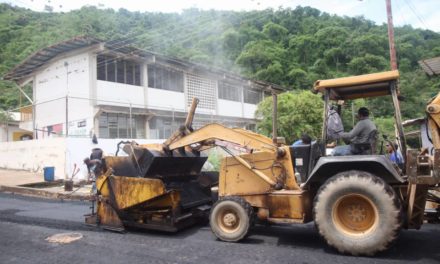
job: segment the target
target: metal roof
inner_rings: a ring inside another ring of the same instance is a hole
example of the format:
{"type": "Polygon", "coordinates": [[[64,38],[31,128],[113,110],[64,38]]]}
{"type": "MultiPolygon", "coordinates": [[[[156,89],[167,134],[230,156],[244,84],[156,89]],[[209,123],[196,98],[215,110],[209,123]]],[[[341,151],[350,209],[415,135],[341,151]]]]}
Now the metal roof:
{"type": "Polygon", "coordinates": [[[275,84],[263,81],[252,80],[230,72],[217,68],[194,63],[170,57],[136,48],[129,45],[134,41],[126,40],[116,40],[104,42],[104,41],[96,38],[85,36],[81,36],[62,42],[53,45],[42,49],[31,55],[21,63],[5,74],[3,78],[4,80],[19,81],[31,75],[37,69],[57,56],[63,53],[77,49],[86,47],[97,44],[103,44],[106,50],[116,52],[141,59],[152,59],[157,62],[166,64],[175,65],[188,69],[199,71],[210,72],[219,75],[224,76],[225,79],[229,78],[243,82],[249,81],[258,86],[277,92],[281,92],[285,90],[285,88],[275,84]]]}
{"type": "Polygon", "coordinates": [[[62,42],[56,44],[42,49],[38,51],[31,55],[21,63],[4,75],[3,79],[7,80],[16,81],[21,79],[29,75],[34,71],[58,55],[62,53],[70,51],[75,49],[82,48],[95,44],[101,43],[102,41],[98,39],[89,37],[75,37],[75,38],[62,42]]]}
{"type": "Polygon", "coordinates": [[[327,89],[330,93],[330,100],[345,100],[381,96],[390,94],[390,83],[399,79],[399,73],[396,69],[395,71],[391,71],[355,76],[324,80],[319,80],[314,83],[314,91],[323,93],[327,89]]]}
{"type": "Polygon", "coordinates": [[[426,60],[421,60],[418,62],[419,64],[426,73],[427,74],[430,76],[435,75],[440,75],[440,57],[434,57],[436,58],[424,59],[426,60]]]}

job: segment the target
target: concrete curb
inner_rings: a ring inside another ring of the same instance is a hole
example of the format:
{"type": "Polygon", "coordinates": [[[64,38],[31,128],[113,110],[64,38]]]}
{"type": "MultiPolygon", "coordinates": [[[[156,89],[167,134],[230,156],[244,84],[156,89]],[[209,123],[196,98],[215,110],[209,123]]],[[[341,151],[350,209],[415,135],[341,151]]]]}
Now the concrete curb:
{"type": "Polygon", "coordinates": [[[44,198],[50,199],[71,200],[78,200],[82,201],[89,200],[91,199],[91,195],[86,194],[72,193],[64,193],[50,192],[50,191],[33,188],[26,187],[12,186],[8,186],[0,185],[0,192],[2,192],[22,195],[27,196],[39,197],[44,198]]]}

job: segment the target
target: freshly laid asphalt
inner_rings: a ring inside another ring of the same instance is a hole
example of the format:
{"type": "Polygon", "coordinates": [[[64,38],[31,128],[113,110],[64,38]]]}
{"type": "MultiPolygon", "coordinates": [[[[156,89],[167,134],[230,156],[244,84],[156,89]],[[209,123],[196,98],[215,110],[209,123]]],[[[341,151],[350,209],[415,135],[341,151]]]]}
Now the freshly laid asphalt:
{"type": "Polygon", "coordinates": [[[420,231],[402,231],[400,237],[390,249],[373,257],[356,257],[338,254],[321,239],[313,224],[286,226],[255,226],[249,238],[239,243],[227,243],[216,240],[207,225],[195,226],[174,234],[137,230],[129,230],[126,234],[115,233],[84,225],[82,216],[90,211],[88,202],[50,200],[0,193],[0,263],[211,263],[332,263],[440,263],[440,225],[425,224],[420,231]],[[48,236],[67,232],[76,232],[84,235],[81,239],[68,244],[51,243],[45,240],[48,236]]]}

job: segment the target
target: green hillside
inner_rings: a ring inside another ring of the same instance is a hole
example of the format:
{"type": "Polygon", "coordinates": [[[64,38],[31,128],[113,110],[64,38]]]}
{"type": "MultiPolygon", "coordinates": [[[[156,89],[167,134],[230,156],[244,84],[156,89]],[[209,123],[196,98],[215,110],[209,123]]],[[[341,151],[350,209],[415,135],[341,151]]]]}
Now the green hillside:
{"type": "MultiPolygon", "coordinates": [[[[361,17],[356,18],[333,16],[310,7],[246,12],[185,10],[181,14],[149,13],[132,12],[125,10],[99,9],[95,7],[87,7],[66,13],[42,13],[0,4],[0,76],[34,52],[41,48],[78,35],[89,35],[106,40],[123,39],[129,40],[134,46],[191,61],[228,69],[252,78],[268,81],[288,87],[293,90],[310,88],[314,80],[374,72],[389,69],[387,32],[386,25],[376,25],[372,22],[361,17]]],[[[401,81],[402,93],[407,99],[402,104],[403,118],[412,118],[420,115],[426,100],[439,90],[440,78],[428,79],[417,64],[418,60],[440,55],[440,34],[432,31],[416,29],[407,26],[395,28],[397,54],[402,77],[401,81]]],[[[19,106],[19,93],[10,82],[0,81],[0,109],[10,109],[19,106]]],[[[371,100],[368,105],[374,109],[376,116],[390,116],[391,106],[387,107],[381,100],[371,100]]]]}

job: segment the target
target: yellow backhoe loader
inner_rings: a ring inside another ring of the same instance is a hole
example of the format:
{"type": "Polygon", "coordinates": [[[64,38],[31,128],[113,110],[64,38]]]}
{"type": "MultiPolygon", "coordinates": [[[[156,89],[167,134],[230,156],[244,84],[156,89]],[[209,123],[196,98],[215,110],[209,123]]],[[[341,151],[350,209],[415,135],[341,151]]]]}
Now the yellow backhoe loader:
{"type": "MultiPolygon", "coordinates": [[[[420,228],[423,222],[424,208],[429,189],[437,187],[440,181],[439,168],[440,146],[436,145],[433,155],[421,153],[416,150],[409,150],[403,171],[395,166],[386,156],[377,154],[371,149],[369,155],[335,156],[325,156],[329,100],[343,100],[390,95],[394,104],[399,143],[404,154],[406,148],[399,107],[397,84],[399,75],[396,71],[315,82],[314,90],[323,94],[324,102],[324,119],[322,139],[305,145],[286,146],[282,138],[270,138],[242,129],[231,129],[218,124],[209,124],[197,130],[191,128],[192,117],[195,111],[194,104],[184,126],[160,146],[140,146],[129,144],[124,146],[130,157],[104,157],[97,181],[97,212],[87,218],[87,222],[121,229],[126,225],[167,230],[177,230],[209,210],[209,223],[214,234],[222,241],[236,242],[246,237],[255,221],[277,224],[300,224],[314,221],[320,233],[329,244],[341,252],[357,255],[372,255],[387,248],[397,236],[401,228],[420,228]],[[200,169],[205,159],[200,156],[200,152],[212,147],[221,147],[231,155],[222,159],[218,180],[214,176],[205,181],[200,169]],[[202,186],[203,181],[209,182],[202,186]]],[[[435,116],[430,112],[431,133],[439,135],[435,116]]]]}

